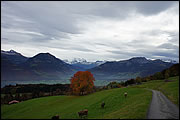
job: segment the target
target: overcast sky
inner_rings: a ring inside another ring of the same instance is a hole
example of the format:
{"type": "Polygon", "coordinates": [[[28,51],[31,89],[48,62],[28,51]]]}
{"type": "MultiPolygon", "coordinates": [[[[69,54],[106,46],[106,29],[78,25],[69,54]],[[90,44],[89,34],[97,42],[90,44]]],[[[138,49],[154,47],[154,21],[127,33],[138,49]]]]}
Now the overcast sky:
{"type": "Polygon", "coordinates": [[[179,61],[179,1],[142,1],[138,2],[126,1],[17,1],[1,1],[1,50],[8,50],[12,49],[27,57],[31,57],[41,52],[48,52],[61,59],[66,59],[71,60],[74,58],[84,58],[89,61],[104,60],[121,60],[128,59],[132,57],[142,56],[153,59],[171,59],[179,61]]]}

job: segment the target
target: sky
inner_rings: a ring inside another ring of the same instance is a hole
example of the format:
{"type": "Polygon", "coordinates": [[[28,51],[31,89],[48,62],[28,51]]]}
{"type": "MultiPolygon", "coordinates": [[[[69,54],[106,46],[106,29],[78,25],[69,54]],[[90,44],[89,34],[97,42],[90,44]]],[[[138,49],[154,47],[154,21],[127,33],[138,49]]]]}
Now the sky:
{"type": "Polygon", "coordinates": [[[74,58],[83,58],[89,61],[104,60],[115,61],[127,59],[134,57],[145,57],[151,59],[170,59],[179,61],[179,1],[1,1],[1,50],[6,50],[8,51],[12,49],[27,57],[31,57],[39,53],[45,53],[47,52],[62,60],[66,59],[71,60],[74,58]]]}

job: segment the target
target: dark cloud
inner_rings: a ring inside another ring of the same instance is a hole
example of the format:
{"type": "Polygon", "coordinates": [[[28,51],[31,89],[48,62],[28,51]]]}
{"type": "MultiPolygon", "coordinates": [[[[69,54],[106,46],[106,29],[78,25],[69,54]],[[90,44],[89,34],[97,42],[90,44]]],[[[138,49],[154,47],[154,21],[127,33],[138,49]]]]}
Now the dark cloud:
{"type": "Polygon", "coordinates": [[[149,58],[153,58],[155,56],[159,56],[159,60],[161,58],[169,58],[174,59],[178,61],[179,55],[179,47],[175,45],[168,43],[164,43],[166,44],[163,44],[157,47],[151,48],[153,47],[147,47],[141,48],[134,50],[120,50],[122,49],[116,50],[110,50],[106,51],[112,54],[108,55],[111,56],[113,58],[119,58],[119,59],[123,56],[127,57],[131,57],[134,56],[132,57],[143,56],[149,58]]]}
{"type": "Polygon", "coordinates": [[[96,51],[80,46],[82,47],[72,47],[68,49],[70,49],[83,52],[93,52],[94,53],[96,51]]]}
{"type": "Polygon", "coordinates": [[[176,50],[180,48],[176,45],[171,44],[173,43],[164,43],[158,46],[159,48],[170,49],[175,49],[176,50]]]}
{"type": "MultiPolygon", "coordinates": [[[[77,27],[76,26],[76,21],[72,16],[65,12],[62,12],[61,8],[61,4],[57,9],[57,7],[53,9],[53,5],[49,4],[46,2],[5,2],[7,6],[7,8],[2,8],[2,12],[3,20],[2,18],[3,26],[4,26],[16,28],[23,28],[28,31],[32,31],[41,32],[42,34],[54,36],[59,35],[59,32],[72,33],[72,34],[76,33],[80,33],[77,27]],[[21,21],[16,21],[17,17],[19,19],[26,20],[26,19],[30,21],[29,23],[21,21]],[[7,16],[9,14],[12,16],[7,16]]],[[[60,36],[63,37],[64,37],[64,35],[60,36]]]]}
{"type": "Polygon", "coordinates": [[[168,40],[169,43],[174,43],[172,44],[176,43],[179,43],[179,30],[178,32],[176,31],[174,32],[166,32],[168,33],[170,38],[168,40]]]}
{"type": "Polygon", "coordinates": [[[126,51],[118,50],[120,51],[116,50],[112,51],[114,50],[110,51],[112,50],[107,51],[117,55],[122,56],[120,55],[133,56],[146,56],[146,53],[144,53],[140,51],[126,51]]]}
{"type": "Polygon", "coordinates": [[[8,38],[0,38],[3,40],[8,40],[8,38]]]}
{"type": "Polygon", "coordinates": [[[95,2],[97,3],[93,5],[96,7],[93,7],[89,13],[90,14],[100,16],[106,17],[110,17],[117,18],[117,17],[123,19],[127,18],[132,12],[136,12],[140,13],[144,15],[150,15],[157,14],[167,9],[173,5],[178,3],[177,2],[171,1],[140,1],[142,2],[136,1],[110,1],[112,2],[108,1],[110,2],[103,2],[105,3],[99,2],[95,2]]]}
{"type": "Polygon", "coordinates": [[[137,2],[136,0],[135,4],[137,11],[145,15],[150,15],[157,14],[167,9],[173,5],[179,3],[176,1],[147,1],[137,2]]]}
{"type": "Polygon", "coordinates": [[[110,45],[103,43],[95,43],[95,45],[108,46],[110,45]]]}
{"type": "Polygon", "coordinates": [[[179,49],[161,49],[157,48],[153,50],[145,50],[144,54],[145,53],[148,55],[153,57],[154,56],[159,56],[159,58],[166,58],[173,59],[179,61],[178,58],[179,60],[179,49]]]}
{"type": "Polygon", "coordinates": [[[54,53],[60,56],[71,58],[73,56],[83,56],[89,59],[105,59],[112,58],[116,59],[129,58],[135,56],[144,56],[149,58],[154,57],[169,57],[173,59],[178,59],[179,45],[179,22],[176,21],[176,17],[178,19],[179,2],[173,1],[93,1],[67,1],[23,1],[19,2],[7,1],[3,1],[1,6],[2,8],[1,17],[2,19],[1,23],[2,37],[1,39],[3,48],[8,49],[11,47],[17,46],[16,48],[23,51],[17,51],[30,54],[29,50],[36,49],[33,51],[41,51],[45,50],[56,51],[54,53]],[[65,49],[66,53],[58,52],[65,49]],[[163,13],[165,14],[158,14],[163,13]]]}

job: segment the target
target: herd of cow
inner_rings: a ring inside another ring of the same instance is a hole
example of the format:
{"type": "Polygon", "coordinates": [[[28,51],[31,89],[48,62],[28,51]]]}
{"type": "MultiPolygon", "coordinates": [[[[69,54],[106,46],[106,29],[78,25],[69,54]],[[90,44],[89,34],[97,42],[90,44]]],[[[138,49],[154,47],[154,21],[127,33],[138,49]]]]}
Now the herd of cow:
{"type": "MultiPolygon", "coordinates": [[[[84,109],[84,110],[78,112],[79,117],[82,118],[83,116],[86,117],[88,116],[88,109],[84,109]]],[[[59,119],[59,115],[55,115],[57,116],[53,116],[52,119],[59,119]]],[[[101,108],[104,108],[105,104],[104,100],[101,104],[101,108]]],[[[127,93],[125,91],[124,95],[126,99],[127,96],[127,93]]]]}

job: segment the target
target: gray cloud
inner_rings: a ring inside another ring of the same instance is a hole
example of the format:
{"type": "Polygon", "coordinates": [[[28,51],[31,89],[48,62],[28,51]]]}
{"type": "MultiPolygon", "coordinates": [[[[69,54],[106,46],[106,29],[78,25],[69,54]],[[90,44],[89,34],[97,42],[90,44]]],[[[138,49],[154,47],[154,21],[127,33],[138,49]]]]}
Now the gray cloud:
{"type": "Polygon", "coordinates": [[[159,48],[170,49],[178,49],[180,48],[176,45],[171,44],[173,43],[164,43],[158,46],[159,48]]]}
{"type": "Polygon", "coordinates": [[[173,59],[179,61],[179,47],[170,43],[165,43],[163,44],[162,44],[156,47],[150,46],[146,46],[146,45],[142,47],[139,47],[135,50],[130,50],[126,49],[126,50],[121,49],[117,50],[110,50],[106,51],[113,54],[108,55],[113,58],[120,59],[122,55],[126,57],[127,58],[129,58],[129,56],[133,57],[142,56],[149,58],[156,58],[157,55],[160,58],[164,58],[173,59]]]}
{"type": "Polygon", "coordinates": [[[175,53],[170,53],[158,52],[160,53],[157,52],[152,55],[157,56],[168,56],[170,58],[178,58],[179,55],[175,53]]]}
{"type": "Polygon", "coordinates": [[[136,2],[137,11],[145,15],[151,15],[156,14],[165,10],[172,6],[172,5],[177,4],[177,2],[167,1],[162,1],[164,2],[160,1],[143,1],[141,2],[136,2]]]}
{"type": "Polygon", "coordinates": [[[74,2],[72,1],[68,2],[64,1],[23,1],[19,2],[7,1],[3,1],[1,6],[2,6],[1,19],[2,17],[1,25],[2,35],[1,42],[2,49],[8,50],[9,49],[14,49],[28,55],[36,54],[44,50],[49,51],[63,59],[70,59],[73,57],[80,56],[90,60],[117,59],[129,58],[135,56],[144,56],[150,58],[156,57],[158,56],[163,58],[166,57],[174,59],[178,59],[179,45],[179,20],[178,22],[179,14],[177,11],[179,8],[179,2],[171,1],[130,1],[78,1],[74,2]]]}

